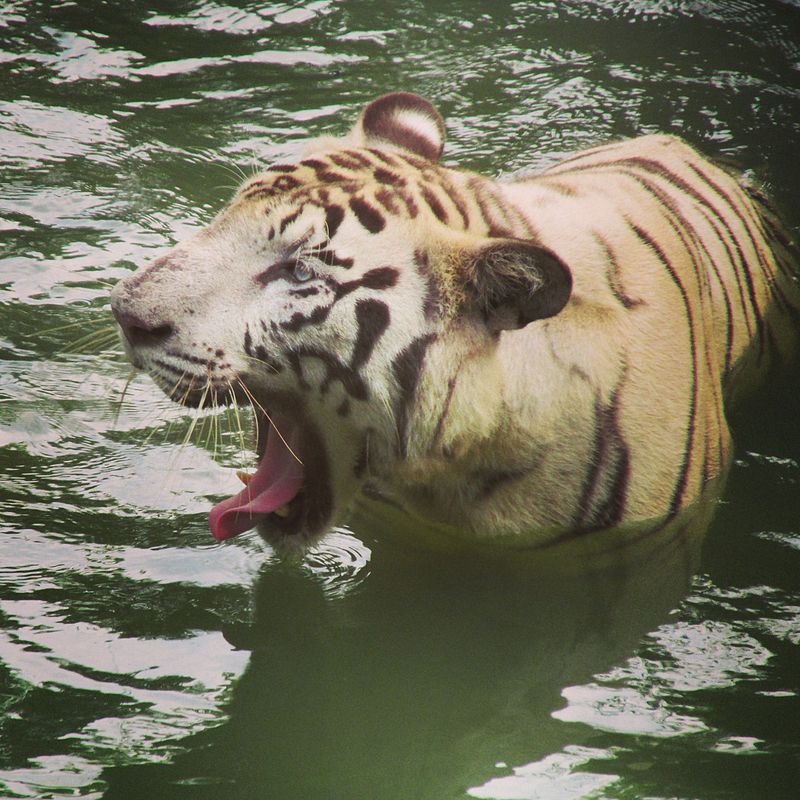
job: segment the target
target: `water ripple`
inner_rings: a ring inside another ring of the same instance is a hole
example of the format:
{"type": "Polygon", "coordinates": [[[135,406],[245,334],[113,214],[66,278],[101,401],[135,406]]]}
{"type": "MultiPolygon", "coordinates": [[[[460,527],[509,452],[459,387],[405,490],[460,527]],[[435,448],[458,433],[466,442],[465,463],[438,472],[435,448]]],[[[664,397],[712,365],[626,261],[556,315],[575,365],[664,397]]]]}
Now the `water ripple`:
{"type": "Polygon", "coordinates": [[[599,774],[586,771],[585,766],[590,761],[611,759],[615,755],[614,751],[578,746],[567,746],[563,752],[550,755],[537,762],[514,768],[511,775],[493,778],[481,786],[469,789],[467,795],[487,800],[532,800],[539,798],[550,800],[578,800],[594,794],[618,780],[618,776],[611,774],[599,774]]]}
{"type": "Polygon", "coordinates": [[[357,588],[369,575],[368,565],[371,557],[371,551],[364,543],[345,528],[335,528],[315,547],[306,554],[303,560],[303,567],[320,582],[328,597],[343,597],[357,588]]]}
{"type": "Polygon", "coordinates": [[[121,145],[122,137],[110,121],[101,116],[54,105],[46,106],[34,101],[20,99],[14,102],[0,101],[0,124],[4,132],[0,140],[0,157],[6,166],[31,167],[62,160],[69,157],[80,156],[90,161],[101,162],[108,160],[108,154],[121,145]]]}

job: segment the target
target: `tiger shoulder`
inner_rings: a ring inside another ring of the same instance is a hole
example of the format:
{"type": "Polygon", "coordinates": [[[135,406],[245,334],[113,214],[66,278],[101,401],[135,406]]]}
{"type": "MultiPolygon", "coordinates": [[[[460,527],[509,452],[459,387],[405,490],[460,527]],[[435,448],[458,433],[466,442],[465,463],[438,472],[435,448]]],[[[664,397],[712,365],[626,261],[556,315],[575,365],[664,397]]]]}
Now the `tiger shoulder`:
{"type": "Polygon", "coordinates": [[[280,545],[309,543],[342,519],[356,494],[367,488],[393,497],[425,519],[448,524],[463,539],[527,546],[622,525],[669,521],[698,500],[707,485],[724,474],[732,454],[726,412],[734,397],[792,352],[798,318],[795,245],[761,193],[675,137],[652,135],[582,151],[534,175],[501,182],[441,163],[445,124],[431,103],[415,95],[395,92],[369,103],[346,138],[317,140],[297,161],[277,164],[249,179],[208,228],[119,283],[112,301],[131,358],[173,397],[189,406],[249,402],[257,418],[257,471],[242,492],[216,505],[209,518],[216,538],[227,539],[255,525],[268,541],[280,545]]]}

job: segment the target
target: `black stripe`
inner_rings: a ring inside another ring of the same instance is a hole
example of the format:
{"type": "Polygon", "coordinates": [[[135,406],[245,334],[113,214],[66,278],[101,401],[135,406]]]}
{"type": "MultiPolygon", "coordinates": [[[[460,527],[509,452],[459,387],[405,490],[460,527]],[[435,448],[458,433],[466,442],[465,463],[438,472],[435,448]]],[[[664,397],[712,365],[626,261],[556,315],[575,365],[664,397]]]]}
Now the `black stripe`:
{"type": "Polygon", "coordinates": [[[313,309],[313,311],[306,315],[296,311],[289,320],[280,323],[280,329],[293,333],[297,332],[307,325],[313,325],[320,324],[326,320],[331,310],[332,306],[318,306],[313,309]]]}
{"type": "MultiPolygon", "coordinates": [[[[708,186],[727,203],[731,210],[741,223],[745,231],[763,272],[771,274],[771,270],[766,269],[762,253],[756,242],[747,219],[737,207],[726,191],[694,164],[689,164],[689,168],[708,186]]],[[[729,232],[736,246],[736,250],[747,282],[748,292],[751,298],[751,302],[756,314],[756,321],[760,331],[761,311],[756,303],[751,274],[738,240],[719,212],[714,209],[717,217],[729,232]]],[[[709,202],[709,207],[713,208],[709,202]]]]}
{"type": "MultiPolygon", "coordinates": [[[[624,172],[635,180],[661,203],[671,216],[664,217],[680,240],[691,261],[699,293],[705,288],[710,291],[710,287],[704,279],[708,277],[708,271],[712,271],[720,286],[726,307],[726,328],[727,338],[724,370],[726,374],[731,365],[734,332],[733,321],[733,311],[728,291],[724,281],[718,270],[715,260],[706,247],[702,239],[690,221],[682,215],[671,196],[645,177],[627,171],[624,172]],[[701,252],[705,254],[708,270],[702,268],[694,255],[701,252]],[[688,242],[686,236],[690,237],[692,246],[688,242]]],[[[701,212],[725,248],[729,257],[740,292],[740,299],[746,323],[748,318],[737,271],[726,243],[716,225],[701,208],[701,212]]],[[[756,317],[757,326],[761,318],[756,317]]],[[[706,347],[707,359],[710,353],[706,347]]]]}
{"type": "Polygon", "coordinates": [[[297,220],[303,210],[302,206],[282,219],[279,225],[279,230],[282,234],[288,226],[292,223],[297,220]]]}
{"type": "Polygon", "coordinates": [[[358,171],[364,167],[370,165],[369,161],[355,156],[358,155],[351,152],[338,152],[336,153],[331,153],[327,156],[329,160],[338,166],[344,168],[358,171]]]}
{"type": "Polygon", "coordinates": [[[327,280],[328,285],[332,288],[335,294],[335,302],[359,288],[364,288],[381,291],[391,288],[396,285],[399,275],[399,271],[393,267],[385,266],[370,270],[358,279],[340,283],[331,278],[327,280]]]}
{"type": "Polygon", "coordinates": [[[253,280],[262,286],[266,286],[274,280],[283,279],[288,279],[290,270],[293,266],[293,262],[280,261],[271,265],[256,276],[253,280]]]}
{"type": "Polygon", "coordinates": [[[256,361],[266,366],[274,373],[280,373],[283,369],[283,365],[269,354],[265,347],[260,345],[255,347],[255,351],[254,356],[256,361]]]}
{"type": "Polygon", "coordinates": [[[301,358],[314,358],[320,360],[326,368],[327,374],[320,388],[321,392],[325,393],[333,381],[339,381],[345,390],[352,398],[365,401],[368,397],[367,387],[360,375],[348,365],[343,363],[328,351],[310,346],[301,346],[285,352],[293,369],[298,376],[302,388],[309,389],[308,385],[302,374],[301,358]]]}
{"type": "Polygon", "coordinates": [[[494,213],[496,202],[496,198],[486,190],[484,181],[477,177],[472,177],[468,183],[468,188],[472,193],[478,205],[481,217],[487,229],[487,235],[494,238],[504,238],[512,236],[513,232],[497,220],[494,213]]]}
{"type": "Polygon", "coordinates": [[[375,158],[381,161],[385,164],[391,167],[395,167],[402,166],[398,159],[393,156],[391,152],[381,150],[374,148],[367,148],[366,151],[370,153],[375,158]]]}
{"type": "Polygon", "coordinates": [[[490,182],[477,177],[472,177],[467,185],[474,194],[487,227],[489,236],[501,238],[506,237],[525,238],[536,241],[539,239],[537,231],[518,208],[501,197],[490,182]]]}
{"type": "Polygon", "coordinates": [[[245,354],[269,367],[274,372],[281,372],[283,369],[283,364],[275,360],[261,345],[253,347],[253,338],[250,332],[249,324],[244,331],[244,350],[245,354]]]}
{"type": "Polygon", "coordinates": [[[273,183],[273,187],[277,190],[284,192],[297,188],[302,185],[302,182],[296,178],[289,175],[280,175],[273,183]]]}
{"type": "Polygon", "coordinates": [[[443,405],[442,410],[437,421],[432,438],[432,443],[434,446],[438,444],[444,429],[445,420],[449,414],[451,404],[458,378],[458,375],[455,375],[449,379],[447,393],[443,405]]]}
{"type": "Polygon", "coordinates": [[[361,281],[362,285],[366,288],[378,291],[386,290],[395,286],[399,278],[399,270],[389,266],[384,266],[369,270],[362,276],[361,281]]]}
{"type": "Polygon", "coordinates": [[[577,507],[577,514],[572,526],[579,530],[592,529],[594,515],[591,511],[591,501],[595,493],[605,453],[607,448],[605,434],[606,422],[604,418],[605,411],[598,392],[595,398],[594,407],[594,414],[595,426],[592,453],[582,487],[577,507]]]}
{"type": "Polygon", "coordinates": [[[394,153],[395,157],[409,165],[420,172],[434,168],[430,160],[425,159],[408,152],[404,152],[402,153],[394,153]]]}
{"type": "Polygon", "coordinates": [[[392,362],[392,371],[399,390],[396,402],[395,417],[401,454],[405,455],[407,451],[407,443],[406,438],[408,421],[416,390],[427,350],[434,338],[434,334],[428,334],[414,340],[396,356],[392,362]]]}
{"type": "Polygon", "coordinates": [[[489,499],[494,492],[502,486],[516,481],[528,476],[534,471],[534,467],[528,467],[515,470],[501,471],[494,473],[475,476],[480,480],[481,484],[476,493],[476,498],[480,501],[485,501],[489,499]]]}
{"type": "Polygon", "coordinates": [[[612,528],[620,523],[624,516],[630,472],[630,451],[619,427],[619,401],[620,391],[625,377],[624,373],[615,389],[608,407],[602,410],[603,439],[606,447],[605,454],[608,464],[605,471],[610,473],[610,481],[607,488],[607,493],[602,503],[594,513],[593,525],[600,529],[612,528]]]}
{"type": "Polygon", "coordinates": [[[341,154],[349,158],[360,167],[373,168],[374,164],[369,154],[370,153],[369,149],[363,149],[356,150],[352,149],[349,149],[341,152],[341,154]]]}
{"type": "MultiPolygon", "coordinates": [[[[795,274],[792,270],[787,272],[771,246],[766,228],[768,227],[778,243],[788,250],[793,244],[786,234],[770,215],[775,213],[773,208],[765,196],[751,187],[741,187],[750,203],[744,203],[744,211],[740,210],[725,190],[697,167],[690,165],[694,172],[724,199],[741,220],[763,273],[768,277],[768,286],[773,297],[783,304],[787,311],[794,316],[797,312],[797,307],[790,300],[773,269],[769,265],[770,257],[779,271],[794,280],[795,274]],[[750,226],[751,219],[757,229],[759,243],[750,226]],[[769,247],[769,254],[765,254],[760,246],[761,241],[769,247]]],[[[771,332],[767,329],[767,335],[772,336],[771,332]]]]}
{"type": "Polygon", "coordinates": [[[595,239],[599,245],[604,251],[607,261],[606,276],[611,291],[617,301],[627,309],[632,309],[642,305],[646,305],[645,301],[635,298],[630,298],[622,284],[620,267],[616,257],[609,243],[601,234],[594,232],[593,234],[595,239]]]}
{"type": "Polygon", "coordinates": [[[279,193],[273,188],[272,184],[265,181],[259,181],[246,188],[241,194],[241,198],[245,200],[252,200],[258,198],[269,198],[279,193]]]}
{"type": "Polygon", "coordinates": [[[325,161],[318,159],[313,158],[309,158],[301,161],[299,165],[310,168],[315,171],[324,169],[328,169],[330,165],[325,161]]]}
{"type": "Polygon", "coordinates": [[[525,238],[534,241],[538,241],[539,237],[538,233],[534,227],[521,211],[516,206],[497,195],[494,187],[490,187],[491,192],[495,198],[495,206],[501,213],[507,222],[508,227],[513,231],[518,238],[525,238]]]}
{"type": "Polygon", "coordinates": [[[347,175],[332,168],[329,162],[312,158],[301,161],[300,165],[307,167],[313,170],[317,179],[323,183],[341,183],[345,184],[354,182],[352,176],[347,175]]]}
{"type": "Polygon", "coordinates": [[[414,254],[414,262],[417,272],[425,282],[426,286],[425,298],[423,304],[423,309],[426,320],[436,317],[441,308],[442,299],[440,287],[437,279],[434,275],[430,265],[430,261],[427,253],[422,250],[416,250],[414,254]]]}
{"type": "MultiPolygon", "coordinates": [[[[555,172],[563,165],[594,156],[600,153],[609,152],[628,145],[627,140],[619,143],[590,148],[585,151],[568,156],[559,160],[559,162],[544,170],[543,175],[551,172],[555,172]]],[[[593,166],[606,166],[608,162],[601,162],[583,167],[571,167],[568,169],[581,169],[590,168],[593,166]]]]}
{"type": "Polygon", "coordinates": [[[271,186],[273,178],[267,177],[259,177],[251,180],[241,187],[240,193],[246,196],[246,193],[258,189],[271,186]]]}
{"type": "Polygon", "coordinates": [[[409,217],[412,219],[416,218],[419,212],[419,209],[416,201],[410,192],[400,192],[400,196],[404,203],[408,212],[409,217]]]}
{"type": "Polygon", "coordinates": [[[381,213],[363,199],[359,197],[351,197],[349,203],[350,207],[361,225],[371,233],[379,233],[385,226],[385,219],[381,213]]]}
{"type": "Polygon", "coordinates": [[[300,358],[301,353],[291,350],[285,352],[285,356],[288,362],[290,367],[297,377],[298,384],[302,389],[306,390],[310,388],[308,383],[305,379],[300,358]]]}
{"type": "MultiPolygon", "coordinates": [[[[704,196],[682,178],[669,170],[658,162],[642,158],[631,158],[619,161],[618,164],[629,164],[645,171],[659,176],[690,197],[702,207],[707,209],[731,235],[741,265],[747,288],[748,295],[755,317],[757,342],[761,353],[763,349],[763,319],[761,310],[758,304],[752,275],[738,241],[720,211],[704,196]]],[[[749,235],[749,229],[741,214],[732,207],[732,209],[742,222],[749,235]]],[[[760,258],[758,250],[753,242],[755,254],[760,258]]],[[[738,275],[738,269],[733,272],[738,275]]],[[[687,164],[692,169],[692,164],[687,164]]]]}
{"type": "Polygon", "coordinates": [[[767,238],[775,241],[787,250],[791,250],[794,246],[794,241],[790,238],[788,234],[777,221],[770,216],[766,215],[761,215],[762,222],[766,229],[765,234],[767,238]]]}
{"type": "Polygon", "coordinates": [[[333,204],[325,207],[325,223],[328,239],[333,239],[345,215],[344,209],[338,205],[333,204]]]}
{"type": "Polygon", "coordinates": [[[441,171],[438,174],[440,184],[446,196],[456,209],[461,217],[463,229],[468,230],[470,224],[468,210],[461,199],[461,193],[458,187],[456,187],[445,172],[441,171]]]}
{"type": "Polygon", "coordinates": [[[396,201],[396,197],[394,193],[382,187],[375,192],[375,198],[390,214],[399,215],[401,210],[396,201]]]}
{"type": "Polygon", "coordinates": [[[686,317],[692,361],[691,380],[691,396],[687,422],[687,432],[683,460],[675,487],[668,515],[670,519],[678,513],[687,487],[689,473],[691,465],[694,442],[698,396],[697,367],[697,355],[693,316],[691,302],[686,290],[671,263],[657,242],[650,237],[648,233],[628,219],[629,225],[639,240],[645,244],[665,268],[681,295],[686,317]]]}
{"type": "Polygon", "coordinates": [[[448,220],[448,215],[443,205],[428,187],[422,184],[419,189],[424,200],[434,214],[442,223],[447,224],[448,220]]]}
{"type": "Polygon", "coordinates": [[[560,195],[568,197],[574,197],[578,195],[578,193],[575,188],[569,185],[551,178],[543,176],[535,175],[534,178],[538,178],[543,187],[560,195]]]}
{"type": "Polygon", "coordinates": [[[380,167],[373,170],[374,177],[377,182],[394,186],[400,185],[401,186],[407,182],[404,177],[390,170],[380,167]]]}
{"type": "Polygon", "coordinates": [[[307,287],[289,290],[288,294],[293,297],[300,299],[303,299],[308,297],[317,295],[319,292],[319,287],[311,286],[312,287],[307,287]]]}
{"type": "Polygon", "coordinates": [[[762,270],[769,276],[774,277],[757,242],[750,225],[750,220],[754,209],[746,204],[742,209],[723,188],[695,164],[689,163],[688,167],[720,197],[725,201],[736,216],[740,219],[746,232],[752,248],[755,253],[762,270]]]}
{"type": "Polygon", "coordinates": [[[386,303],[379,300],[369,298],[358,300],[355,306],[355,315],[358,327],[357,337],[353,349],[350,366],[354,370],[359,370],[369,359],[375,346],[390,324],[390,312],[386,303]]]}

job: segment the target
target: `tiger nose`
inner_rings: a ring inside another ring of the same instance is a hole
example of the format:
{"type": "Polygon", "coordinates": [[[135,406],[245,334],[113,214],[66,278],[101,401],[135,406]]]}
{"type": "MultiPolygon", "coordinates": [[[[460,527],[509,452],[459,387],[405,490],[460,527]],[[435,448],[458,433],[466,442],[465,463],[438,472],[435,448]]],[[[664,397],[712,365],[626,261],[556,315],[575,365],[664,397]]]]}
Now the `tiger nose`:
{"type": "Polygon", "coordinates": [[[129,310],[124,309],[112,302],[112,311],[128,342],[133,346],[154,346],[162,343],[172,336],[175,331],[174,325],[168,321],[155,324],[144,319],[129,310]]]}

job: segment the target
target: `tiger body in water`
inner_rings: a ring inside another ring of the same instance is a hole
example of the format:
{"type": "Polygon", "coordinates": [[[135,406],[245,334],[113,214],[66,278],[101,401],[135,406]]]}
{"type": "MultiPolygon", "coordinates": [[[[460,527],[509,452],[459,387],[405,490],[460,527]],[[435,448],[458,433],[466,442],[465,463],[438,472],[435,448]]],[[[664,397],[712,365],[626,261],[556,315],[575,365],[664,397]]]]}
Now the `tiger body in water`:
{"type": "Polygon", "coordinates": [[[307,545],[340,520],[364,486],[388,493],[425,519],[451,524],[464,539],[527,547],[621,525],[670,520],[698,499],[708,483],[723,474],[732,454],[725,406],[791,349],[799,302],[793,273],[794,247],[762,195],[673,136],[653,135],[601,146],[577,154],[537,174],[503,182],[439,164],[445,125],[431,103],[414,95],[396,92],[369,103],[347,137],[314,141],[298,162],[274,165],[248,180],[209,226],[119,283],[111,299],[130,357],[171,397],[190,406],[250,402],[256,415],[258,468],[240,493],[214,506],[209,520],[216,539],[227,539],[255,526],[276,545],[307,545]]]}

